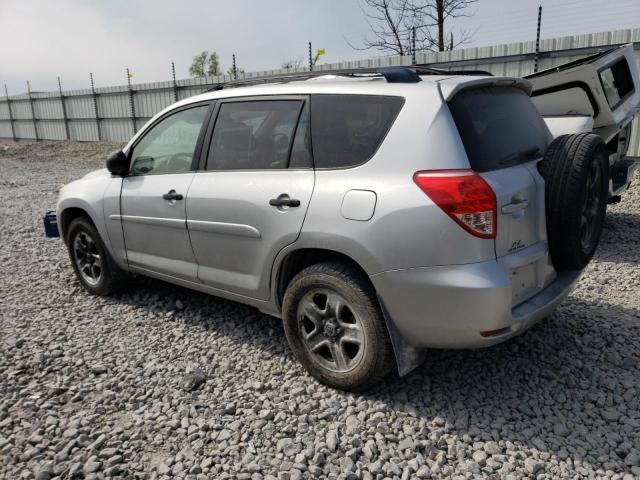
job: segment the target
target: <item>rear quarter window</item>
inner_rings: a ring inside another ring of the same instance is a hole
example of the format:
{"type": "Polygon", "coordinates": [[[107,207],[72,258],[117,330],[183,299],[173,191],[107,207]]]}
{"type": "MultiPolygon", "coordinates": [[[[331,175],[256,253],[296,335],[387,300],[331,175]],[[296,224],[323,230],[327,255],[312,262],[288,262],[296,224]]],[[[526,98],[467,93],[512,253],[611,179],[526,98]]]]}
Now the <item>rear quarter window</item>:
{"type": "Polygon", "coordinates": [[[448,104],[464,145],[472,169],[478,172],[486,172],[523,163],[543,154],[552,138],[541,116],[529,97],[525,92],[517,88],[507,87],[482,87],[461,91],[448,104]]]}
{"type": "Polygon", "coordinates": [[[356,166],[369,160],[381,144],[403,105],[404,101],[402,97],[363,95],[311,95],[311,134],[315,168],[342,168],[356,166]]]}
{"type": "Polygon", "coordinates": [[[601,81],[606,98],[610,108],[615,109],[628,95],[634,91],[633,81],[631,75],[627,61],[623,58],[617,62],[599,71],[601,81]]]}

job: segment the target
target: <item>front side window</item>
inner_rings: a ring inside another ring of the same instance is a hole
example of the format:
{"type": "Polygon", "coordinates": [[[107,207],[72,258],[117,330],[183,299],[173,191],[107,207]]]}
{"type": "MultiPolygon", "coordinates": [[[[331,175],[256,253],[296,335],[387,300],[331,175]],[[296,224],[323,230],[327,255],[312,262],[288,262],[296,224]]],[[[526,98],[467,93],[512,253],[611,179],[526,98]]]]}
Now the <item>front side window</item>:
{"type": "Polygon", "coordinates": [[[382,142],[402,107],[404,99],[400,97],[364,95],[313,95],[311,101],[311,128],[314,163],[317,168],[343,168],[362,164],[372,157],[382,142]]]}
{"type": "Polygon", "coordinates": [[[199,135],[207,113],[208,105],[204,105],[177,112],[163,119],[151,128],[133,148],[131,154],[131,174],[154,174],[187,172],[192,170],[192,162],[199,135]]]}
{"type": "Polygon", "coordinates": [[[207,161],[207,170],[237,170],[288,169],[293,143],[299,144],[301,140],[295,142],[296,130],[304,102],[300,100],[258,100],[223,103],[220,108],[216,122],[207,161]]]}

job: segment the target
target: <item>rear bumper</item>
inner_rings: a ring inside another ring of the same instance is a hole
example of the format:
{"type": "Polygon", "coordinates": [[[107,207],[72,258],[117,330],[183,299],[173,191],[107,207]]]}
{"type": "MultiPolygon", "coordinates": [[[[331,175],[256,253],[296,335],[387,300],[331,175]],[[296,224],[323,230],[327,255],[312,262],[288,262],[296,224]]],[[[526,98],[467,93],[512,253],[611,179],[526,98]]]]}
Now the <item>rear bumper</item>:
{"type": "Polygon", "coordinates": [[[398,331],[411,346],[422,348],[473,348],[491,346],[521,333],[539,320],[550,314],[572,290],[579,279],[582,271],[560,273],[554,281],[530,299],[512,308],[511,280],[501,266],[495,261],[472,264],[397,270],[373,275],[371,279],[390,316],[398,331]],[[480,332],[494,331],[504,329],[499,335],[483,337],[480,332]]]}

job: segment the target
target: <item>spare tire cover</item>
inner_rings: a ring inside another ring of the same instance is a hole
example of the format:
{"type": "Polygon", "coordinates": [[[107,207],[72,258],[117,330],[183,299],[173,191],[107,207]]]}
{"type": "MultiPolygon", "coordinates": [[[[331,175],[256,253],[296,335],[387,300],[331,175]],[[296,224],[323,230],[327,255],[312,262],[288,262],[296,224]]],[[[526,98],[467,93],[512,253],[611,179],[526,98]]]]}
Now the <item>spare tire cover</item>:
{"type": "Polygon", "coordinates": [[[558,271],[579,270],[585,267],[593,256],[597,247],[603,226],[608,196],[609,168],[608,158],[604,142],[600,136],[589,133],[558,136],[548,148],[543,159],[538,165],[539,170],[545,181],[546,224],[550,255],[554,266],[558,271]]]}

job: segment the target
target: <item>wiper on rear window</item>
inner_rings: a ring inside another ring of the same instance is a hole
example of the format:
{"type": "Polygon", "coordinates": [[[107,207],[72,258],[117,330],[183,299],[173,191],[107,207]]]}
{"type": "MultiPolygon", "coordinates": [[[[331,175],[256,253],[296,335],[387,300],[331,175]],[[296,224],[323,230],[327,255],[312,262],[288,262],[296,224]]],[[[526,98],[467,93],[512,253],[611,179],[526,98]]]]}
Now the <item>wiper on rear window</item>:
{"type": "Polygon", "coordinates": [[[520,152],[515,152],[505,157],[497,163],[502,166],[513,163],[516,163],[521,160],[527,160],[535,158],[541,155],[540,147],[534,147],[520,152]]]}

